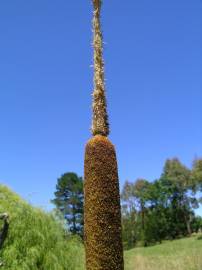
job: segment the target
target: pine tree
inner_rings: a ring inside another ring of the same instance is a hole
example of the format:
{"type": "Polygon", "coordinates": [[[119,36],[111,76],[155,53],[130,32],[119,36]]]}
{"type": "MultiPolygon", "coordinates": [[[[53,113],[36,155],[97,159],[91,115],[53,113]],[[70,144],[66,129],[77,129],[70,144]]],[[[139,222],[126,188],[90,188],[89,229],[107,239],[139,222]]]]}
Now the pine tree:
{"type": "Polygon", "coordinates": [[[86,270],[123,270],[123,251],[121,233],[121,217],[120,202],[119,187],[117,165],[115,148],[107,137],[109,134],[109,127],[105,93],[103,51],[103,43],[100,22],[100,18],[101,0],[93,0],[94,12],[93,24],[94,36],[94,81],[93,104],[93,112],[92,133],[93,137],[88,142],[85,149],[84,188],[84,232],[86,256],[86,270]]]}
{"type": "Polygon", "coordinates": [[[55,197],[52,201],[55,205],[57,209],[61,212],[67,222],[70,231],[74,234],[78,234],[82,236],[83,234],[83,181],[81,177],[78,177],[76,173],[73,173],[69,172],[71,173],[67,173],[63,174],[59,179],[58,177],[56,188],[55,197]]]}

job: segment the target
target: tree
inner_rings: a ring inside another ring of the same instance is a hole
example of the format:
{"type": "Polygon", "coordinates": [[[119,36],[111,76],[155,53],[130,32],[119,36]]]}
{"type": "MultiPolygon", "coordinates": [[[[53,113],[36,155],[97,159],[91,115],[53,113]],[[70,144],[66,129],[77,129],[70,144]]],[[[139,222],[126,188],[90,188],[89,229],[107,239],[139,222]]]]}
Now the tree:
{"type": "Polygon", "coordinates": [[[73,173],[64,173],[57,181],[56,190],[55,194],[55,198],[52,201],[55,205],[58,210],[62,213],[68,224],[68,226],[70,230],[73,234],[77,234],[82,235],[83,233],[83,196],[84,198],[83,191],[83,182],[82,178],[77,176],[77,174],[73,173]]]}
{"type": "Polygon", "coordinates": [[[201,159],[195,160],[191,171],[176,158],[166,160],[161,177],[153,182],[149,182],[143,179],[139,179],[133,183],[126,181],[125,185],[124,185],[121,198],[122,198],[123,225],[124,247],[131,247],[131,243],[129,239],[129,234],[130,236],[132,231],[135,236],[135,241],[132,241],[133,245],[138,241],[142,241],[144,245],[160,242],[164,239],[170,239],[177,238],[188,235],[199,230],[201,227],[201,219],[194,214],[194,209],[198,207],[200,202],[202,201],[201,198],[197,199],[198,195],[198,191],[201,191],[202,175],[202,164],[201,159]]]}
{"type": "Polygon", "coordinates": [[[84,212],[84,233],[86,257],[86,270],[121,270],[124,268],[123,259],[123,252],[122,239],[120,199],[118,175],[116,155],[115,149],[113,145],[107,137],[109,134],[109,127],[106,103],[104,77],[104,65],[102,53],[103,49],[103,45],[100,21],[100,12],[102,0],[93,0],[94,12],[93,24],[94,34],[94,39],[93,43],[94,49],[94,81],[93,104],[93,118],[91,131],[93,136],[88,142],[85,149],[84,175],[84,193],[85,197],[84,212]]]}
{"type": "Polygon", "coordinates": [[[197,233],[202,231],[202,217],[200,216],[195,216],[192,221],[192,226],[193,232],[197,233]]]}
{"type": "Polygon", "coordinates": [[[136,209],[135,200],[133,194],[133,184],[128,181],[126,181],[123,187],[122,194],[121,192],[122,208],[122,223],[123,233],[122,231],[124,249],[129,249],[134,247],[138,239],[138,229],[137,225],[138,225],[137,219],[138,213],[136,209]]]}
{"type": "Polygon", "coordinates": [[[134,193],[133,191],[134,187],[133,183],[132,183],[128,181],[126,181],[123,187],[122,194],[121,192],[122,205],[126,212],[130,212],[129,213],[133,211],[136,207],[135,203],[134,193]]]}
{"type": "Polygon", "coordinates": [[[143,179],[137,179],[134,185],[133,192],[134,198],[136,199],[141,217],[141,238],[144,244],[144,246],[147,246],[147,241],[145,235],[145,223],[146,207],[146,203],[148,199],[149,186],[149,182],[147,180],[143,179]]]}
{"type": "Polygon", "coordinates": [[[159,180],[155,180],[155,181],[149,184],[147,192],[147,214],[146,218],[145,239],[146,237],[148,243],[161,242],[166,237],[168,225],[166,213],[166,198],[164,190],[159,180]]]}
{"type": "Polygon", "coordinates": [[[195,189],[199,190],[198,189],[202,191],[202,159],[195,159],[193,163],[193,166],[191,174],[192,183],[195,188],[195,189]]]}
{"type": "Polygon", "coordinates": [[[151,183],[144,179],[138,179],[133,183],[126,181],[123,188],[121,197],[122,199],[122,216],[123,225],[124,247],[129,248],[133,246],[137,241],[141,241],[145,247],[150,241],[154,238],[151,234],[151,223],[152,219],[150,214],[149,216],[149,207],[148,202],[150,199],[150,191],[151,183]],[[132,243],[129,239],[129,235],[131,235],[132,243]],[[127,240],[127,244],[125,243],[127,240]]]}
{"type": "Polygon", "coordinates": [[[190,170],[180,162],[176,157],[172,159],[168,159],[165,163],[164,169],[160,180],[162,184],[166,190],[167,198],[168,203],[169,201],[169,209],[172,216],[172,225],[173,237],[182,234],[182,235],[186,234],[191,235],[191,218],[193,215],[192,207],[197,207],[197,200],[190,195],[191,189],[191,177],[190,170]],[[185,223],[186,227],[183,227],[185,223]]]}

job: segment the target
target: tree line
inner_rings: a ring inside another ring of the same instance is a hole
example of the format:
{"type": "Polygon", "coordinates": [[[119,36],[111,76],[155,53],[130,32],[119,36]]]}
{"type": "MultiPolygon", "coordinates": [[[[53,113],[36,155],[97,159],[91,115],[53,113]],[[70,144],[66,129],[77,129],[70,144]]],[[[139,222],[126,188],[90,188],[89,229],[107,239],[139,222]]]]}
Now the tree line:
{"type": "MultiPolygon", "coordinates": [[[[191,169],[182,164],[179,159],[174,158],[166,160],[160,178],[151,182],[145,179],[138,179],[134,182],[130,181],[126,181],[121,192],[122,222],[123,232],[122,236],[125,249],[131,248],[137,245],[142,245],[147,246],[166,239],[174,239],[190,235],[194,232],[198,232],[202,227],[202,218],[196,215],[194,210],[198,208],[201,202],[200,193],[202,190],[202,159],[195,160],[191,169]]],[[[83,205],[84,201],[83,188],[83,179],[75,173],[65,173],[58,179],[56,187],[55,197],[52,201],[65,218],[67,229],[73,234],[77,234],[83,237],[83,205]]]]}
{"type": "Polygon", "coordinates": [[[174,239],[190,235],[194,232],[196,232],[202,227],[202,218],[196,216],[194,210],[198,208],[200,203],[200,199],[199,194],[202,189],[202,160],[195,160],[191,170],[185,166],[176,158],[166,160],[161,177],[152,182],[150,182],[144,179],[138,179],[134,182],[126,181],[122,191],[122,211],[123,239],[125,248],[130,248],[141,242],[145,246],[156,242],[160,242],[165,239],[174,239]]]}

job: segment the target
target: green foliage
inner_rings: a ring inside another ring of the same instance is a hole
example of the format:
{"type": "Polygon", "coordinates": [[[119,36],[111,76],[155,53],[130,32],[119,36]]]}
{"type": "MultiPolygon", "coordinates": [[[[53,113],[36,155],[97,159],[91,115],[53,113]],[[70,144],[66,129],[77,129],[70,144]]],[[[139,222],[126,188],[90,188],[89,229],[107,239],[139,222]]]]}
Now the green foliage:
{"type": "Polygon", "coordinates": [[[122,232],[123,246],[125,250],[129,249],[135,246],[138,238],[137,233],[138,231],[136,219],[137,213],[135,209],[131,209],[130,213],[125,205],[122,205],[122,232]]]}
{"type": "Polygon", "coordinates": [[[159,181],[160,181],[166,193],[166,198],[169,211],[172,221],[171,228],[172,226],[172,237],[175,238],[180,235],[191,235],[191,221],[193,214],[192,208],[198,207],[197,201],[194,196],[194,193],[192,197],[191,190],[191,172],[185,166],[181,164],[179,160],[175,158],[171,160],[167,160],[164,167],[163,173],[159,181]]]}
{"type": "Polygon", "coordinates": [[[83,191],[83,182],[82,178],[77,176],[77,174],[73,173],[65,173],[58,179],[56,187],[55,198],[55,199],[51,201],[54,203],[56,207],[62,214],[67,221],[69,229],[73,234],[78,234],[82,236],[83,234],[83,196],[84,198],[83,191]]]}
{"type": "Polygon", "coordinates": [[[10,217],[10,224],[8,236],[2,249],[0,252],[0,259],[3,263],[2,270],[34,270],[38,269],[43,270],[65,270],[82,269],[82,263],[80,259],[83,255],[83,250],[82,245],[78,239],[69,237],[60,222],[56,220],[53,214],[49,214],[39,209],[31,207],[29,204],[24,201],[17,195],[9,190],[7,187],[0,185],[0,212],[7,212],[10,217]]]}
{"type": "Polygon", "coordinates": [[[123,200],[122,208],[123,218],[122,216],[123,230],[123,238],[126,243],[126,236],[129,242],[124,244],[126,248],[130,248],[132,245],[132,243],[135,243],[137,239],[141,240],[144,246],[148,245],[147,244],[147,240],[145,236],[146,229],[145,231],[146,205],[149,194],[149,187],[150,185],[148,181],[143,179],[137,179],[136,183],[131,183],[127,181],[124,186],[122,194],[122,202],[123,200]],[[131,240],[128,239],[130,234],[131,240]],[[130,230],[130,233],[127,231],[130,230]]]}
{"type": "Polygon", "coordinates": [[[143,179],[138,179],[135,183],[126,182],[122,192],[122,214],[124,248],[130,248],[141,241],[144,246],[158,242],[160,242],[165,239],[174,239],[189,235],[193,232],[197,232],[201,228],[200,225],[199,218],[195,218],[193,210],[199,206],[199,201],[197,198],[196,193],[199,189],[192,183],[200,183],[201,167],[201,161],[199,160],[194,163],[194,167],[192,171],[185,167],[178,159],[174,158],[166,161],[161,178],[150,183],[143,179]]]}
{"type": "Polygon", "coordinates": [[[202,159],[195,159],[193,163],[193,168],[191,174],[192,183],[195,188],[200,188],[201,191],[202,189],[202,159]]]}
{"type": "Polygon", "coordinates": [[[194,233],[201,232],[202,232],[202,217],[200,216],[195,216],[192,221],[192,228],[194,233]]]}

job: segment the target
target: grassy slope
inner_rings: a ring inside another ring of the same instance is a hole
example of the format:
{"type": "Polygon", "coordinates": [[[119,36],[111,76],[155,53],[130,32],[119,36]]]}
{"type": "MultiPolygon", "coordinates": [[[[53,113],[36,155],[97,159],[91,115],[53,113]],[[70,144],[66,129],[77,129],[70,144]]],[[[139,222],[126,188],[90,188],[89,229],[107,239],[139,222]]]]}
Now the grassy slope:
{"type": "Polygon", "coordinates": [[[125,257],[126,270],[187,270],[202,270],[202,240],[197,240],[197,237],[192,237],[184,239],[172,241],[167,241],[162,244],[151,247],[145,248],[136,248],[126,252],[125,257]]]}

